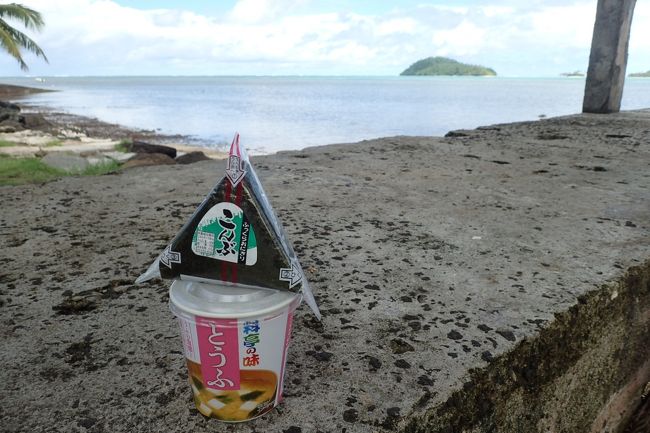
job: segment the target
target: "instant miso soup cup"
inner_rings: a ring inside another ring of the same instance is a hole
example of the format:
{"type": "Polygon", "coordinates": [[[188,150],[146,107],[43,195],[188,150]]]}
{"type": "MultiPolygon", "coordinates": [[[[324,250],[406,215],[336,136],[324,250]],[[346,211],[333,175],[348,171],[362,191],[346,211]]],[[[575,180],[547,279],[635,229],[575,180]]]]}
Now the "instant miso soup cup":
{"type": "Polygon", "coordinates": [[[188,281],[177,280],[172,283],[170,290],[170,309],[178,320],[189,373],[189,381],[197,408],[203,415],[227,422],[241,422],[258,417],[276,407],[282,398],[286,359],[291,333],[293,313],[303,299],[299,294],[256,288],[245,288],[188,281]]]}

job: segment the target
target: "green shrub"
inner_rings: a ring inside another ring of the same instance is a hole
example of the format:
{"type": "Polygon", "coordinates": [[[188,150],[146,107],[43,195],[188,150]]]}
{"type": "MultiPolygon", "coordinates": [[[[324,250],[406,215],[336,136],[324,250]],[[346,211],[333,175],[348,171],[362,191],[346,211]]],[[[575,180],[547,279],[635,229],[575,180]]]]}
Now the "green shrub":
{"type": "Polygon", "coordinates": [[[4,140],[0,140],[0,147],[9,147],[16,146],[19,144],[14,142],[4,140]]]}
{"type": "Polygon", "coordinates": [[[125,140],[121,140],[117,145],[116,144],[114,149],[117,151],[126,153],[127,151],[128,153],[128,145],[132,144],[132,140],[128,139],[123,139],[125,140]]]}
{"type": "Polygon", "coordinates": [[[82,170],[71,171],[67,171],[51,167],[44,163],[39,158],[31,157],[23,157],[15,158],[4,154],[0,154],[0,185],[18,185],[28,183],[39,183],[51,181],[66,176],[94,176],[117,172],[120,167],[120,163],[113,161],[91,165],[82,170]]]}
{"type": "Polygon", "coordinates": [[[27,183],[37,183],[46,182],[66,175],[65,171],[54,168],[47,165],[37,158],[32,157],[22,158],[16,158],[5,156],[0,157],[0,185],[17,185],[27,183]]]}

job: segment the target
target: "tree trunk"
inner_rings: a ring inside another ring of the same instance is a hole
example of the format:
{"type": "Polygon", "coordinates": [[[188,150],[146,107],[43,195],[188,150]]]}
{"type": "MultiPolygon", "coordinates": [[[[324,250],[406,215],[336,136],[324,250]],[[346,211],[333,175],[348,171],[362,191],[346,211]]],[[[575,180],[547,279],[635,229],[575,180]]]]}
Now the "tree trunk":
{"type": "Polygon", "coordinates": [[[625,78],[630,31],[633,13],[636,0],[598,0],[597,10],[592,41],[583,105],[583,112],[598,113],[610,113],[620,111],[621,102],[625,78]]]}

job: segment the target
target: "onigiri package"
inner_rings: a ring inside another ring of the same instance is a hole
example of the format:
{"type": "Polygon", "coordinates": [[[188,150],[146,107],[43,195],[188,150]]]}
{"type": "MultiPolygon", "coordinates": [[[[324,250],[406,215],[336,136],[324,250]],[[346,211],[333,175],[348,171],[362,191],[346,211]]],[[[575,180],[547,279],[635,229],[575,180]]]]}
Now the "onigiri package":
{"type": "Polygon", "coordinates": [[[320,318],[319,311],[299,261],[271,206],[247,154],[239,142],[239,134],[236,134],[231,146],[225,175],[210,192],[171,242],[152,264],[135,282],[140,283],[156,277],[211,283],[273,289],[281,291],[300,292],[316,316],[320,318]]]}

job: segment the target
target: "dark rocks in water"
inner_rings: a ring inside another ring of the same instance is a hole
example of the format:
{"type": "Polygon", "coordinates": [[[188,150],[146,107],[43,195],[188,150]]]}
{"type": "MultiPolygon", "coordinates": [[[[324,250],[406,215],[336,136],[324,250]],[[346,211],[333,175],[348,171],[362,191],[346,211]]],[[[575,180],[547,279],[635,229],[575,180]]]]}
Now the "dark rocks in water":
{"type": "Polygon", "coordinates": [[[26,129],[33,129],[44,130],[52,126],[41,114],[33,113],[22,114],[19,106],[10,102],[0,101],[0,132],[5,132],[7,133],[19,131],[26,129]]]}
{"type": "Polygon", "coordinates": [[[172,165],[177,164],[175,160],[166,154],[160,153],[138,153],[138,154],[126,162],[122,167],[125,169],[135,167],[158,165],[172,165]]]}
{"type": "Polygon", "coordinates": [[[206,160],[210,160],[210,158],[200,151],[194,151],[183,155],[179,156],[175,159],[177,164],[190,164],[206,160]]]}
{"type": "Polygon", "coordinates": [[[20,111],[20,110],[19,106],[13,103],[8,102],[4,101],[0,101],[0,110],[5,110],[20,111]]]}
{"type": "Polygon", "coordinates": [[[0,122],[0,133],[13,133],[15,132],[23,129],[21,125],[14,122],[0,122]]]}
{"type": "Polygon", "coordinates": [[[43,117],[40,113],[27,113],[23,115],[24,119],[24,123],[23,124],[25,129],[28,129],[44,131],[49,131],[54,129],[54,125],[43,117]]]}
{"type": "Polygon", "coordinates": [[[167,146],[147,143],[139,140],[135,140],[125,146],[128,152],[132,152],[140,154],[163,154],[168,156],[173,159],[177,157],[177,152],[175,148],[167,146]]]}
{"type": "Polygon", "coordinates": [[[7,102],[0,101],[0,126],[11,129],[14,129],[14,131],[24,129],[25,122],[25,118],[20,112],[20,107],[15,104],[7,102]]]}

